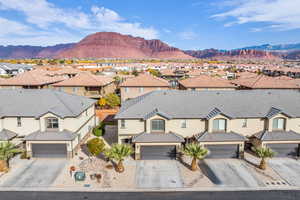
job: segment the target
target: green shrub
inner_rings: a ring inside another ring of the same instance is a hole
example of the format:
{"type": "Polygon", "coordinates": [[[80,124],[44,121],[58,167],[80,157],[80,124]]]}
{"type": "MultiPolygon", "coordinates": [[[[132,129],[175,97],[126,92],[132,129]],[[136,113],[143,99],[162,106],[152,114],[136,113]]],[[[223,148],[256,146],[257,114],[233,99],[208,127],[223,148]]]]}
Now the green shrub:
{"type": "Polygon", "coordinates": [[[101,139],[97,138],[94,138],[92,139],[87,142],[87,146],[89,151],[93,156],[97,156],[104,151],[105,147],[105,143],[101,139]]]}
{"type": "Polygon", "coordinates": [[[101,126],[98,126],[94,128],[93,131],[93,135],[94,135],[98,137],[102,136],[104,132],[104,128],[103,130],[101,126]]]}

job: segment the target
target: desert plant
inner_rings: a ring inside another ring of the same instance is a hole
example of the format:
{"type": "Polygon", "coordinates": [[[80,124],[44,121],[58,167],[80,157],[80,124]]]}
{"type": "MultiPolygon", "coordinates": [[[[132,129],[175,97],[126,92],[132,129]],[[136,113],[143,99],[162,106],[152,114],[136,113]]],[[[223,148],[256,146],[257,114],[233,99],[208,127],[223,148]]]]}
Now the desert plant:
{"type": "Polygon", "coordinates": [[[101,97],[98,101],[99,106],[102,108],[104,108],[107,104],[107,103],[106,99],[102,97],[102,99],[101,97]]]}
{"type": "Polygon", "coordinates": [[[116,94],[115,93],[111,93],[105,96],[106,102],[106,103],[109,107],[114,108],[120,105],[121,103],[120,97],[116,94]]]}
{"type": "Polygon", "coordinates": [[[23,150],[22,150],[17,147],[13,143],[9,142],[1,142],[0,145],[0,171],[5,172],[7,172],[9,168],[9,161],[15,154],[23,152],[23,150]]]}
{"type": "Polygon", "coordinates": [[[124,172],[124,167],[123,163],[124,159],[125,158],[131,155],[134,151],[132,147],[128,144],[113,144],[111,148],[105,151],[105,156],[110,159],[114,160],[117,162],[116,171],[120,173],[124,172]]]}
{"type": "Polygon", "coordinates": [[[271,151],[273,150],[267,147],[260,147],[258,148],[254,148],[254,151],[259,158],[261,158],[261,160],[259,166],[260,169],[265,170],[267,167],[267,158],[271,158],[275,156],[275,152],[271,151]]]}
{"type": "Polygon", "coordinates": [[[103,152],[104,152],[105,148],[105,144],[102,139],[98,138],[94,138],[90,140],[87,143],[87,147],[91,155],[96,157],[97,156],[103,152]]]}
{"type": "Polygon", "coordinates": [[[192,172],[197,170],[197,160],[201,160],[205,158],[209,152],[208,151],[207,149],[201,146],[197,143],[190,143],[186,145],[185,146],[182,150],[183,153],[188,156],[192,158],[191,167],[192,172]]]}

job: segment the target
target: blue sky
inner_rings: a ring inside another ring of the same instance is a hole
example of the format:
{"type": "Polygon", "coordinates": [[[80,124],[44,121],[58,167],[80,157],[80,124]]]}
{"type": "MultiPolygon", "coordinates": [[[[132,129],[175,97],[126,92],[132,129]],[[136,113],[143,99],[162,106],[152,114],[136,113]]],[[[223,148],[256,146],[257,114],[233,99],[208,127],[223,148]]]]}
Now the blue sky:
{"type": "Polygon", "coordinates": [[[150,0],[34,0],[0,0],[0,45],[51,45],[59,43],[77,42],[88,34],[101,31],[111,31],[143,37],[147,39],[159,39],[173,46],[183,49],[202,49],[209,48],[230,49],[253,45],[258,45],[268,43],[275,44],[296,43],[300,42],[300,0],[150,0]]]}

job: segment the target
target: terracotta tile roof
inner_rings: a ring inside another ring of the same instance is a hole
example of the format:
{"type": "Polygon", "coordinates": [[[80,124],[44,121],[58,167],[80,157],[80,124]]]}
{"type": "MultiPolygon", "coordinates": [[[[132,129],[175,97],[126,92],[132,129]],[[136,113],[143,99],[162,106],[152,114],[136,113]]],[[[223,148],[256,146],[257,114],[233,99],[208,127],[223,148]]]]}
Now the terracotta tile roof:
{"type": "Polygon", "coordinates": [[[52,85],[56,87],[65,86],[91,86],[89,87],[98,86],[104,86],[114,81],[113,78],[105,76],[99,75],[94,75],[89,72],[82,72],[73,77],[65,80],[61,82],[52,85]]]}
{"type": "Polygon", "coordinates": [[[51,75],[60,75],[71,74],[75,75],[82,72],[83,71],[74,68],[66,67],[65,68],[61,68],[63,69],[53,71],[52,69],[52,71],[48,71],[48,74],[51,75]]]}
{"type": "Polygon", "coordinates": [[[60,76],[61,77],[55,76],[50,76],[46,74],[49,73],[45,70],[39,69],[35,69],[37,70],[28,71],[11,78],[5,80],[0,82],[2,84],[0,85],[9,86],[23,86],[21,85],[31,86],[29,85],[35,86],[46,85],[59,82],[65,80],[65,78],[60,76]]]}
{"type": "Polygon", "coordinates": [[[119,86],[124,87],[141,87],[139,86],[148,87],[169,87],[169,85],[168,81],[161,78],[156,77],[148,74],[142,74],[138,76],[133,78],[128,79],[119,86]]]}
{"type": "Polygon", "coordinates": [[[180,84],[187,88],[235,88],[235,86],[228,81],[217,77],[213,77],[208,75],[201,75],[194,77],[179,81],[180,84]]]}
{"type": "Polygon", "coordinates": [[[234,83],[233,84],[255,89],[300,89],[300,81],[297,80],[286,76],[272,77],[271,76],[259,75],[252,73],[242,73],[238,79],[230,82],[234,83]]]}

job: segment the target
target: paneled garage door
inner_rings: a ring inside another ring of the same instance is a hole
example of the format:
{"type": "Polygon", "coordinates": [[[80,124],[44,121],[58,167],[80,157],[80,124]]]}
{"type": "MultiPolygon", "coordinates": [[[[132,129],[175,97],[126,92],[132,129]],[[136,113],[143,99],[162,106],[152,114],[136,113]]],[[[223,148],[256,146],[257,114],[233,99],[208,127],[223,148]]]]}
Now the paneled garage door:
{"type": "Polygon", "coordinates": [[[276,153],[275,157],[294,157],[299,156],[298,150],[299,146],[299,144],[267,144],[268,147],[272,149],[276,153]]]}
{"type": "Polygon", "coordinates": [[[206,148],[209,149],[210,153],[209,154],[206,158],[238,158],[239,153],[238,152],[238,145],[234,144],[236,145],[205,145],[206,148]]]}
{"type": "Polygon", "coordinates": [[[36,158],[66,158],[67,156],[67,149],[66,144],[32,144],[32,156],[36,158]]]}
{"type": "Polygon", "coordinates": [[[176,155],[176,146],[172,146],[174,145],[170,146],[141,146],[141,159],[144,160],[164,160],[175,159],[176,155]]]}

